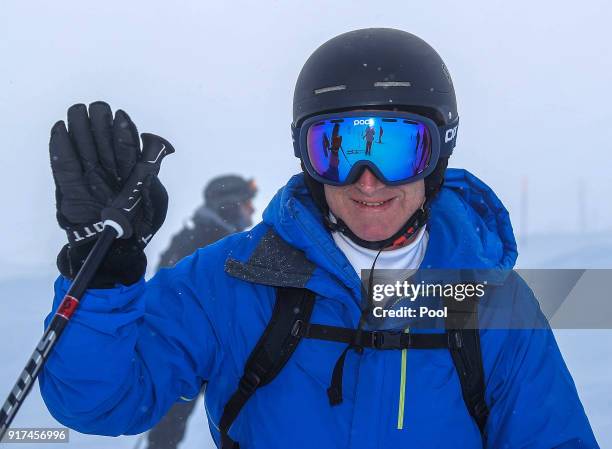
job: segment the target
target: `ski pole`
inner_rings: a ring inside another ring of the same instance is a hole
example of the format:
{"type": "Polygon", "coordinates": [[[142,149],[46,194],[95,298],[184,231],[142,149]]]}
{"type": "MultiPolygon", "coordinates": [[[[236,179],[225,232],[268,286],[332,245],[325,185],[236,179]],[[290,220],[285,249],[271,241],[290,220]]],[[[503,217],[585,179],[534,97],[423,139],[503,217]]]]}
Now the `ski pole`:
{"type": "Polygon", "coordinates": [[[124,187],[111,206],[102,210],[103,229],[89,254],[57,309],[50,323],[0,410],[0,441],[1,441],[31,389],[39,373],[54,347],[77,309],[84,294],[116,238],[129,238],[133,231],[130,219],[137,209],[136,207],[142,198],[140,191],[146,177],[158,175],[161,162],[165,156],[174,152],[172,145],[164,139],[152,134],[142,133],[143,151],[140,162],[136,164],[124,187]]]}

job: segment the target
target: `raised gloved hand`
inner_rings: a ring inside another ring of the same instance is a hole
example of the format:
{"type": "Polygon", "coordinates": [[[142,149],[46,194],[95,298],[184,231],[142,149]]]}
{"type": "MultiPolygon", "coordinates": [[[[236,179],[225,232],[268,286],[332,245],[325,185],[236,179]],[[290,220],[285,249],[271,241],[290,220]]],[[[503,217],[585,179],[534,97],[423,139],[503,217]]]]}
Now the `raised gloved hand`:
{"type": "Polygon", "coordinates": [[[74,278],[103,228],[102,215],[120,203],[125,214],[117,217],[117,221],[130,220],[123,227],[130,230],[122,238],[116,240],[96,275],[91,288],[107,288],[119,284],[128,285],[135,282],[143,276],[146,268],[146,257],[143,250],[165,219],[168,202],[167,192],[157,177],[149,174],[135,187],[126,185],[131,173],[142,168],[144,154],[151,154],[147,147],[162,141],[162,151],[174,151],[167,141],[149,134],[142,134],[143,148],[141,152],[138,133],[135,125],[124,111],[118,109],[113,117],[110,106],[103,102],[94,102],[89,107],[89,114],[85,104],[75,104],[68,109],[68,129],[63,121],[58,122],[52,127],[49,147],[52,170],[56,188],[57,221],[67,234],[69,243],[58,254],[58,267],[64,276],[74,278]]]}

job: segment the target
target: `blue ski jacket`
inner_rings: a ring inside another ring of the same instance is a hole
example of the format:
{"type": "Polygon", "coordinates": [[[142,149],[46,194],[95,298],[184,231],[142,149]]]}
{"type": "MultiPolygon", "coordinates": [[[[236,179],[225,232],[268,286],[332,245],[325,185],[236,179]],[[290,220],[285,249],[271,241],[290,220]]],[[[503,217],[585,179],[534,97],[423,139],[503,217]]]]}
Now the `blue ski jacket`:
{"type": "MultiPolygon", "coordinates": [[[[40,390],[50,412],[61,423],[80,432],[113,436],[144,432],[155,425],[176,400],[192,400],[206,383],[205,405],[212,436],[219,442],[218,423],[226,402],[237,387],[245,362],[268,322],[275,299],[275,286],[305,287],[316,293],[312,323],[356,328],[361,314],[361,280],[322,223],[321,216],[310,197],[301,175],[296,175],[278,192],[264,212],[263,221],[248,232],[238,233],[199,250],[171,269],[162,269],[150,280],[111,289],[90,289],[40,374],[40,390]],[[309,263],[295,263],[305,256],[309,263]]],[[[346,344],[305,338],[275,380],[255,392],[230,429],[230,435],[243,449],[382,448],[491,448],[569,449],[598,447],[571,377],[550,329],[481,330],[480,335],[486,386],[486,399],[490,412],[484,440],[465,406],[456,370],[448,350],[366,350],[361,354],[349,350],[343,374],[343,403],[331,407],[326,393],[334,366],[346,344]]],[[[428,224],[429,242],[421,267],[446,268],[512,268],[517,257],[516,244],[506,209],[488,186],[467,171],[449,168],[443,189],[433,203],[428,224]]],[[[517,276],[512,281],[512,296],[504,298],[509,307],[542,315],[531,290],[517,276]]],[[[48,323],[71,282],[61,276],[55,284],[55,299],[48,323]]]]}

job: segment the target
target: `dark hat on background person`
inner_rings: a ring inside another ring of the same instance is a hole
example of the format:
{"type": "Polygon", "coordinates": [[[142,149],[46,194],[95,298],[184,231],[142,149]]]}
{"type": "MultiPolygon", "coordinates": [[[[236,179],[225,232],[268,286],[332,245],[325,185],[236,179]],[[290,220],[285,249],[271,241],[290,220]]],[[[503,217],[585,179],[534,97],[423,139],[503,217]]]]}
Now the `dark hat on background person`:
{"type": "Polygon", "coordinates": [[[247,179],[237,175],[230,174],[217,177],[210,181],[205,188],[203,194],[206,207],[217,211],[229,205],[233,205],[253,199],[257,192],[257,187],[253,178],[247,179]]]}

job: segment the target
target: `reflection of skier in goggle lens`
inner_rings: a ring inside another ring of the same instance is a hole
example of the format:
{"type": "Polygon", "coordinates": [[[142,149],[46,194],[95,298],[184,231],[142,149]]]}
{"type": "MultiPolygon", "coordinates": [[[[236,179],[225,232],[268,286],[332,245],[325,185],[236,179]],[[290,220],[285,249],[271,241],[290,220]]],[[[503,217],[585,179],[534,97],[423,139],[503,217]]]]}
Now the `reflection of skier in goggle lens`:
{"type": "Polygon", "coordinates": [[[307,186],[332,231],[341,232],[363,248],[380,249],[404,243],[419,231],[428,219],[429,205],[440,189],[449,158],[455,146],[458,122],[455,94],[449,73],[437,52],[423,40],[409,33],[390,29],[365,29],[343,34],[325,43],[314,52],[302,68],[295,88],[292,129],[295,155],[301,159],[307,186]],[[323,185],[342,186],[355,183],[366,169],[387,186],[396,186],[424,179],[426,201],[393,236],[379,241],[361,240],[340,218],[331,219],[323,185]],[[384,131],[384,140],[379,139],[384,131]]]}
{"type": "Polygon", "coordinates": [[[434,169],[441,151],[441,141],[443,146],[442,153],[451,152],[454,138],[446,142],[439,137],[454,131],[452,127],[438,127],[433,120],[420,115],[402,112],[370,111],[349,112],[314,116],[305,121],[300,128],[299,139],[300,156],[309,175],[319,182],[332,185],[344,185],[353,183],[358,179],[365,167],[369,168],[380,180],[389,185],[396,185],[414,181],[427,177],[434,169]],[[373,141],[377,130],[385,129],[386,134],[385,143],[373,141]],[[334,149],[334,142],[338,142],[338,147],[334,149]]]}

